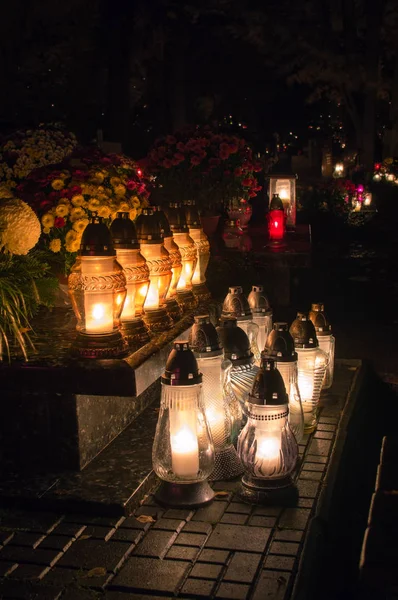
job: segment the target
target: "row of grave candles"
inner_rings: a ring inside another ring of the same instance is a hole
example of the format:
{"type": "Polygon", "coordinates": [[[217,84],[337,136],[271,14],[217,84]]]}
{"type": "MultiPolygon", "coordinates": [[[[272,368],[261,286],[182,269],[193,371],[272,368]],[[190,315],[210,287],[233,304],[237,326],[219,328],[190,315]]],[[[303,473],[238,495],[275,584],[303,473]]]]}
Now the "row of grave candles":
{"type": "Polygon", "coordinates": [[[334,340],[322,304],[314,304],[309,314],[299,313],[289,330],[286,323],[275,323],[272,328],[272,313],[260,286],[255,286],[249,297],[254,310],[253,321],[248,321],[248,301],[244,302],[241,288],[231,288],[224,304],[224,313],[217,329],[211,324],[208,316],[196,316],[189,342],[177,342],[168,360],[162,382],[162,397],[160,414],[153,449],[153,463],[155,471],[163,482],[157,493],[158,500],[167,504],[193,504],[204,503],[212,498],[212,493],[205,481],[233,478],[245,471],[243,485],[247,490],[257,486],[280,488],[289,483],[297,461],[297,445],[304,433],[315,430],[321,388],[330,386],[333,378],[334,340]],[[256,357],[255,334],[251,339],[238,324],[253,332],[261,329],[266,339],[263,352],[256,357]],[[200,494],[195,494],[193,503],[186,499],[193,494],[188,490],[201,482],[204,486],[200,494]],[[329,345],[326,352],[319,347],[317,332],[329,345]],[[243,318],[237,322],[236,311],[243,318]],[[236,312],[231,311],[231,298],[236,312]]]}

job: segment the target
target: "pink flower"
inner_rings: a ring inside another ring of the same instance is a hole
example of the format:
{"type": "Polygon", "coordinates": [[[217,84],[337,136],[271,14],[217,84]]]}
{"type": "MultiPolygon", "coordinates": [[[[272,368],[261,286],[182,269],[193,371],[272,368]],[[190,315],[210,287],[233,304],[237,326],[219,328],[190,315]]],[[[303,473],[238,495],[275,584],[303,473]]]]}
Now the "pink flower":
{"type": "Polygon", "coordinates": [[[131,191],[135,190],[137,187],[137,183],[135,181],[131,180],[128,180],[126,184],[127,189],[131,191]]]}

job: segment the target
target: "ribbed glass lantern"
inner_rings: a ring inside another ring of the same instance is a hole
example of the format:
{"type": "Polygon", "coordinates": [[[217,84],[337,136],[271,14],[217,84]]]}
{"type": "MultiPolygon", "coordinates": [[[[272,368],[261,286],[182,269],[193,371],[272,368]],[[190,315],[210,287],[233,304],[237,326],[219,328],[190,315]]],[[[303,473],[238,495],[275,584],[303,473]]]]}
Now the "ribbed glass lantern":
{"type": "Polygon", "coordinates": [[[283,206],[286,216],[286,223],[288,228],[295,228],[296,222],[296,181],[297,177],[292,171],[291,166],[290,157],[280,156],[278,161],[273,167],[268,175],[269,179],[269,198],[272,198],[274,194],[277,194],[283,202],[283,206]]]}
{"type": "Polygon", "coordinates": [[[292,487],[293,482],[292,477],[298,460],[298,446],[294,435],[290,428],[288,419],[289,411],[288,399],[282,377],[277,369],[274,360],[263,357],[260,369],[255,379],[252,390],[245,407],[248,419],[239,437],[238,444],[238,454],[243,464],[245,472],[242,481],[242,488],[241,495],[247,500],[255,502],[269,501],[270,493],[286,488],[292,487]]]}
{"type": "Polygon", "coordinates": [[[199,369],[203,377],[203,385],[204,401],[206,416],[212,436],[215,450],[215,468],[210,477],[211,480],[221,480],[230,479],[242,473],[242,468],[233,445],[233,431],[237,426],[234,422],[235,415],[239,410],[238,400],[234,396],[230,382],[231,361],[224,358],[224,354],[220,344],[216,328],[210,323],[209,315],[195,316],[195,321],[191,331],[190,344],[198,363],[199,369]]]}
{"type": "Polygon", "coordinates": [[[141,344],[150,341],[148,330],[143,320],[143,308],[149,286],[149,269],[141,252],[134,224],[130,219],[128,212],[119,212],[112,223],[110,228],[117,259],[123,268],[126,279],[127,292],[121,316],[121,326],[123,334],[128,340],[130,345],[141,344]]]}
{"type": "Polygon", "coordinates": [[[87,226],[83,233],[78,257],[71,270],[68,280],[68,289],[72,305],[77,321],[77,327],[78,334],[73,348],[80,356],[88,358],[105,358],[117,356],[126,351],[127,343],[120,331],[120,318],[126,296],[126,279],[122,266],[116,261],[116,252],[113,246],[110,231],[104,223],[102,218],[95,215],[87,226]]]}
{"type": "Polygon", "coordinates": [[[287,394],[289,399],[289,423],[298,443],[301,441],[304,431],[304,417],[302,404],[298,384],[298,356],[294,346],[294,341],[288,329],[288,324],[283,322],[277,322],[268,336],[263,354],[268,358],[275,360],[278,370],[282,376],[287,394]]]}
{"type": "Polygon", "coordinates": [[[254,285],[248,297],[248,303],[253,315],[253,321],[258,325],[259,329],[257,344],[260,352],[264,349],[267,338],[272,329],[272,309],[268,299],[264,292],[263,286],[259,285],[254,285]]]}
{"type": "Polygon", "coordinates": [[[180,251],[182,260],[182,271],[177,286],[177,300],[184,310],[193,310],[197,305],[197,301],[192,290],[192,279],[196,268],[198,252],[194,240],[190,237],[183,207],[177,203],[170,203],[164,210],[170,225],[171,230],[175,241],[180,251]]]}
{"type": "Polygon", "coordinates": [[[251,348],[257,365],[260,365],[260,350],[258,344],[259,327],[253,320],[253,315],[247,299],[243,294],[243,290],[241,286],[234,286],[229,288],[229,292],[225,298],[223,303],[222,312],[222,317],[232,317],[237,319],[237,325],[243,329],[249,338],[251,348]]]}
{"type": "Polygon", "coordinates": [[[177,285],[181,275],[182,269],[182,260],[180,251],[178,246],[175,242],[173,236],[168,220],[161,206],[155,206],[153,208],[161,228],[165,247],[168,252],[171,263],[172,279],[166,297],[166,303],[167,311],[172,319],[177,322],[181,317],[181,310],[177,301],[177,285]]]}
{"type": "MultiPolygon", "coordinates": [[[[216,328],[222,346],[224,351],[224,356],[232,362],[231,377],[231,384],[233,391],[241,406],[243,406],[248,397],[259,367],[255,365],[255,359],[250,347],[250,343],[247,334],[238,326],[235,318],[221,318],[220,325],[216,328]]],[[[242,419],[242,413],[239,418],[242,419]]]]}
{"type": "Polygon", "coordinates": [[[197,261],[192,280],[192,290],[194,295],[200,304],[210,301],[211,296],[206,284],[206,279],[205,275],[210,259],[210,245],[207,237],[203,230],[201,223],[199,214],[194,200],[188,200],[184,202],[185,214],[190,236],[194,241],[197,251],[197,261]]]}
{"type": "Polygon", "coordinates": [[[202,376],[198,369],[197,362],[187,341],[174,342],[174,347],[168,358],[164,374],[161,379],[162,389],[160,411],[153,444],[152,457],[154,471],[163,482],[155,494],[156,499],[163,504],[174,506],[199,506],[213,500],[214,493],[206,481],[214,469],[214,448],[203,399],[202,376]]]}
{"type": "Polygon", "coordinates": [[[325,313],[324,304],[322,303],[313,303],[311,306],[311,311],[309,312],[309,316],[314,325],[320,348],[325,351],[329,358],[328,367],[327,367],[323,385],[323,389],[329,389],[333,383],[335,352],[335,338],[332,334],[332,331],[330,323],[325,313]]]}
{"type": "Polygon", "coordinates": [[[157,218],[152,208],[144,208],[136,221],[137,236],[140,243],[141,251],[146,260],[149,271],[149,275],[150,283],[144,306],[145,321],[151,332],[156,333],[169,329],[172,325],[172,321],[166,310],[166,301],[167,295],[172,279],[171,262],[168,251],[164,247],[162,231],[157,218]]]}
{"type": "Polygon", "coordinates": [[[290,327],[290,332],[293,338],[295,347],[298,357],[298,384],[303,408],[304,418],[304,433],[310,433],[317,427],[317,415],[321,391],[328,363],[328,356],[324,351],[320,349],[314,326],[306,313],[299,312],[295,320],[290,327]]]}

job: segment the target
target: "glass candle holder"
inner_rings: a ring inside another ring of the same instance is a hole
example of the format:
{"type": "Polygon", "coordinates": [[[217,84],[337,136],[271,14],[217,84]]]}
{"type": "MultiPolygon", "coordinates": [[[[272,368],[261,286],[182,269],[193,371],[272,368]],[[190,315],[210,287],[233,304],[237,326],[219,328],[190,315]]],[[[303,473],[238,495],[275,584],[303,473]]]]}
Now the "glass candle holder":
{"type": "Polygon", "coordinates": [[[131,346],[140,345],[150,340],[148,330],[143,320],[143,308],[149,286],[149,269],[143,256],[140,251],[140,247],[134,225],[130,219],[128,212],[118,212],[117,217],[112,223],[110,228],[117,259],[123,268],[126,279],[127,292],[121,315],[121,326],[122,332],[131,346]]]}
{"type": "Polygon", "coordinates": [[[292,476],[298,460],[298,446],[294,435],[290,428],[288,418],[289,412],[288,399],[284,386],[283,380],[273,360],[263,357],[260,369],[253,384],[253,388],[246,404],[247,422],[239,437],[238,444],[238,454],[244,467],[245,472],[242,481],[242,494],[246,499],[258,502],[268,500],[270,492],[293,486],[292,476]]]}
{"type": "Polygon", "coordinates": [[[199,506],[212,500],[214,494],[206,480],[214,469],[214,448],[203,400],[202,375],[187,341],[174,342],[174,347],[167,360],[165,372],[161,379],[162,392],[159,416],[153,446],[152,457],[154,470],[163,483],[154,495],[160,503],[175,506],[199,506]]]}
{"type": "Polygon", "coordinates": [[[332,334],[332,331],[330,323],[325,313],[324,307],[324,303],[313,303],[311,306],[311,310],[309,313],[309,317],[314,325],[320,348],[328,355],[328,364],[323,385],[323,389],[328,389],[332,386],[334,374],[335,346],[335,338],[332,334]]]}
{"type": "Polygon", "coordinates": [[[252,290],[248,297],[248,303],[253,315],[253,321],[258,325],[259,329],[257,344],[260,352],[264,349],[267,338],[272,329],[272,310],[268,299],[264,292],[264,287],[259,285],[257,286],[252,286],[252,290]]]}
{"type": "Polygon", "coordinates": [[[229,288],[229,292],[225,298],[223,303],[222,312],[222,317],[232,317],[237,319],[237,325],[244,330],[249,339],[250,345],[252,351],[257,365],[260,365],[260,351],[258,344],[259,327],[253,320],[253,315],[249,305],[248,301],[244,295],[243,290],[241,286],[234,286],[229,288]]]}
{"type": "Polygon", "coordinates": [[[279,248],[285,246],[286,222],[286,217],[283,205],[280,197],[275,193],[270,204],[268,215],[268,225],[269,241],[268,245],[273,248],[279,248]]]}
{"type": "Polygon", "coordinates": [[[272,331],[267,338],[263,355],[276,361],[277,367],[283,379],[289,402],[289,423],[298,443],[303,438],[304,430],[304,417],[302,404],[298,384],[298,356],[294,346],[294,340],[289,332],[287,323],[279,322],[275,323],[272,331]]]}
{"type": "Polygon", "coordinates": [[[102,218],[94,215],[90,223],[83,232],[79,255],[71,270],[68,280],[68,289],[72,305],[77,321],[77,327],[78,335],[73,349],[81,356],[88,358],[104,358],[117,356],[126,351],[127,344],[120,331],[120,318],[126,296],[126,279],[122,266],[116,261],[116,253],[113,247],[110,232],[104,223],[102,218]]]}
{"type": "Polygon", "coordinates": [[[157,218],[152,208],[145,208],[136,220],[137,235],[139,240],[142,254],[146,260],[149,271],[149,276],[150,282],[148,292],[144,304],[144,319],[151,332],[156,333],[169,329],[172,325],[172,321],[166,310],[166,298],[172,279],[171,262],[168,251],[164,247],[162,232],[157,218]]]}
{"type": "Polygon", "coordinates": [[[314,326],[306,313],[299,312],[296,319],[291,325],[290,330],[298,357],[298,385],[303,408],[304,418],[304,433],[310,433],[317,427],[317,417],[320,395],[328,363],[328,357],[326,353],[320,349],[314,326]]]}
{"type": "MultiPolygon", "coordinates": [[[[215,468],[210,477],[211,480],[223,480],[235,477],[243,472],[233,444],[233,432],[237,425],[235,421],[235,415],[240,406],[232,406],[239,403],[236,397],[231,395],[230,376],[232,365],[231,361],[224,359],[223,353],[215,327],[210,322],[209,315],[195,316],[195,321],[191,331],[190,344],[198,363],[198,366],[203,378],[204,405],[215,449],[215,468]]],[[[240,429],[240,419],[238,425],[240,429]]]]}
{"type": "Polygon", "coordinates": [[[192,280],[192,291],[199,303],[206,303],[211,299],[211,295],[207,287],[205,274],[210,260],[210,245],[207,237],[203,230],[195,202],[196,201],[190,200],[184,202],[184,206],[186,219],[189,230],[189,235],[194,241],[197,251],[197,261],[192,280]]]}
{"type": "Polygon", "coordinates": [[[269,198],[272,198],[275,194],[279,196],[283,203],[283,208],[286,215],[286,223],[288,228],[295,228],[296,222],[296,182],[297,178],[291,169],[291,165],[286,163],[281,157],[269,173],[269,198]]]}
{"type": "Polygon", "coordinates": [[[226,248],[231,249],[241,249],[242,238],[244,233],[242,228],[241,228],[239,219],[230,219],[226,221],[224,226],[223,235],[222,235],[226,248]]]}

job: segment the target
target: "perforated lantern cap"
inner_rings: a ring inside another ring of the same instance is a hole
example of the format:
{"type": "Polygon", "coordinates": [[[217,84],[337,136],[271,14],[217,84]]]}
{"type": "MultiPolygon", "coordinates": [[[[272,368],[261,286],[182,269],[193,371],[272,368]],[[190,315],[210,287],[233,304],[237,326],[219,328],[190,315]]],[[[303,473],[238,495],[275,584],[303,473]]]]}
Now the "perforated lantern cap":
{"type": "Polygon", "coordinates": [[[271,358],[278,362],[293,362],[297,361],[298,357],[296,352],[293,338],[289,331],[287,322],[274,322],[273,329],[269,334],[265,346],[263,354],[268,358],[271,358]]]}
{"type": "Polygon", "coordinates": [[[223,354],[223,352],[218,335],[217,330],[210,321],[209,314],[203,315],[195,316],[190,336],[190,346],[196,357],[201,358],[219,356],[223,354]]]}
{"type": "Polygon", "coordinates": [[[322,303],[312,303],[311,307],[311,311],[309,313],[309,317],[314,325],[317,336],[330,336],[332,332],[332,329],[329,321],[325,313],[324,304],[322,303]]]}
{"type": "Polygon", "coordinates": [[[232,317],[238,320],[251,320],[253,315],[247,299],[243,293],[243,290],[241,286],[234,286],[229,288],[229,292],[224,300],[222,310],[222,317],[232,317]]]}
{"type": "Polygon", "coordinates": [[[136,227],[138,239],[140,243],[150,244],[161,243],[163,239],[163,235],[161,229],[158,219],[152,208],[144,208],[136,220],[136,227]]]}
{"type": "Polygon", "coordinates": [[[158,205],[152,207],[155,215],[157,218],[160,227],[164,238],[172,237],[172,233],[169,222],[165,213],[163,210],[162,206],[158,205]]]}
{"type": "Polygon", "coordinates": [[[265,295],[263,286],[257,285],[259,286],[253,285],[250,293],[248,297],[248,303],[253,315],[271,315],[272,311],[269,301],[266,295],[265,295]]]}
{"type": "Polygon", "coordinates": [[[128,212],[117,212],[117,218],[111,223],[110,229],[115,249],[139,249],[140,247],[135,227],[133,222],[130,218],[128,212]]]}
{"type": "Polygon", "coordinates": [[[175,341],[174,346],[168,357],[166,364],[165,371],[161,378],[161,382],[166,385],[175,386],[188,386],[198,384],[202,382],[202,375],[199,371],[196,359],[191,349],[190,349],[188,341],[182,340],[184,341],[175,341]]]}
{"type": "Polygon", "coordinates": [[[174,233],[188,233],[188,227],[185,215],[185,212],[181,204],[172,202],[164,208],[164,211],[169,223],[171,231],[174,233]]]}
{"type": "Polygon", "coordinates": [[[255,378],[251,392],[248,400],[251,404],[275,406],[286,405],[288,404],[288,398],[282,376],[277,369],[276,363],[273,359],[262,356],[261,365],[259,370],[255,378]]]}
{"type": "Polygon", "coordinates": [[[200,218],[198,210],[196,204],[194,200],[188,200],[184,202],[185,214],[187,225],[189,229],[201,229],[202,227],[200,218]]]}
{"type": "Polygon", "coordinates": [[[111,233],[107,226],[103,222],[103,218],[93,214],[91,221],[86,227],[83,232],[80,247],[80,256],[115,256],[115,251],[113,245],[111,233]]]}
{"type": "Polygon", "coordinates": [[[270,203],[269,210],[269,211],[278,210],[284,210],[283,202],[278,194],[273,194],[273,196],[270,203]]]}
{"type": "Polygon", "coordinates": [[[216,328],[221,344],[224,350],[224,357],[230,359],[234,366],[249,365],[253,363],[255,359],[250,347],[250,342],[247,335],[241,328],[237,326],[237,320],[234,318],[222,318],[220,322],[220,326],[216,328]]]}
{"type": "Polygon", "coordinates": [[[298,312],[296,318],[291,325],[290,329],[290,333],[293,337],[295,348],[314,348],[319,346],[314,325],[305,312],[298,312]]]}

